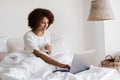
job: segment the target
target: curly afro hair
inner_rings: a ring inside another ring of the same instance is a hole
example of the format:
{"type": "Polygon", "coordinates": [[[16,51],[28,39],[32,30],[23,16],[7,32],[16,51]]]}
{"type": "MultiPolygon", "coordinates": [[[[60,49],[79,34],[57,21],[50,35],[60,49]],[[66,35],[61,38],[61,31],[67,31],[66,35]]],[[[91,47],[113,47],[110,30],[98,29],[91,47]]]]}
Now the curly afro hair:
{"type": "Polygon", "coordinates": [[[50,10],[39,8],[37,8],[33,10],[28,16],[28,26],[32,29],[37,29],[39,27],[39,23],[45,16],[49,21],[49,23],[48,28],[50,25],[51,24],[54,22],[54,16],[50,10]]]}

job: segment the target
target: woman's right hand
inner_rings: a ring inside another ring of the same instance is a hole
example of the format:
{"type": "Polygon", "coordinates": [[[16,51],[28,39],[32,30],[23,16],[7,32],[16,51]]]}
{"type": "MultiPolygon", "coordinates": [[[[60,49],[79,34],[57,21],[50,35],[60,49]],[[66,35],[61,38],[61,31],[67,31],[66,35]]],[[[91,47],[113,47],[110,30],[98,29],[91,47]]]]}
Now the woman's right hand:
{"type": "Polygon", "coordinates": [[[71,67],[69,66],[71,65],[66,64],[60,64],[62,65],[58,67],[63,68],[67,68],[69,71],[71,67]]]}

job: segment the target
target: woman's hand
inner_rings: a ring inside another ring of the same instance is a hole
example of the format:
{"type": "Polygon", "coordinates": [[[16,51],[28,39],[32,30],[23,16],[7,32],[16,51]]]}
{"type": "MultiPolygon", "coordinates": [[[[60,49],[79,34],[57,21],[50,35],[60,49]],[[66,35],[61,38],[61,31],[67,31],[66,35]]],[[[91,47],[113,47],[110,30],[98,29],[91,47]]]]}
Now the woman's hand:
{"type": "Polygon", "coordinates": [[[49,50],[48,51],[49,56],[52,51],[52,46],[48,44],[46,46],[45,44],[45,48],[44,46],[45,50],[49,50]]]}
{"type": "Polygon", "coordinates": [[[63,68],[67,68],[69,71],[71,67],[69,66],[71,65],[66,64],[62,64],[58,67],[63,68]]]}

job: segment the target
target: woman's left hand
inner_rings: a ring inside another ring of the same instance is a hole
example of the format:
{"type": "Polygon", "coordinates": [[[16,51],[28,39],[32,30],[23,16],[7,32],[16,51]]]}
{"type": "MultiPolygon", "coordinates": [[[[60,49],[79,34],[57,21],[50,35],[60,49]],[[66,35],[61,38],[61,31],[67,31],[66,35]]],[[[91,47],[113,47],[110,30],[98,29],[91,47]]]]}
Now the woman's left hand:
{"type": "Polygon", "coordinates": [[[48,44],[47,45],[46,44],[44,48],[47,50],[48,50],[48,52],[49,56],[52,51],[52,46],[48,44]]]}

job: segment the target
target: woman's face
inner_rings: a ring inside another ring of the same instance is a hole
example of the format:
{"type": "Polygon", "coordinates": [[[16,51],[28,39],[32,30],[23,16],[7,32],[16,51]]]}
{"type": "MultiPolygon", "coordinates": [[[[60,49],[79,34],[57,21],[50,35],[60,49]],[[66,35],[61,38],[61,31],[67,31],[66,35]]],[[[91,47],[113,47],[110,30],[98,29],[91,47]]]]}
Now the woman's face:
{"type": "Polygon", "coordinates": [[[42,17],[44,18],[40,21],[39,26],[37,30],[41,31],[45,31],[48,27],[49,23],[49,21],[47,17],[42,17]]]}

